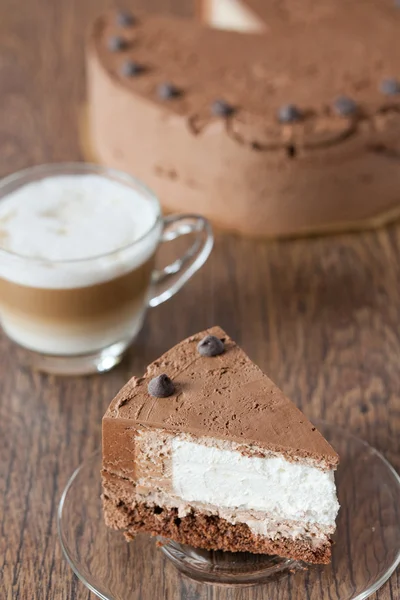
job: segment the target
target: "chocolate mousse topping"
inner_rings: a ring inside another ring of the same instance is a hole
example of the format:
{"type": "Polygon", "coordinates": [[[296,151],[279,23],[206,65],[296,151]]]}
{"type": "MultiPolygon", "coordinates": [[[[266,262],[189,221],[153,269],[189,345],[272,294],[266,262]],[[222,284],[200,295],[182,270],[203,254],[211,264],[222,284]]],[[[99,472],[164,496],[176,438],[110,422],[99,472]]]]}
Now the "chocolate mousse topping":
{"type": "MultiPolygon", "coordinates": [[[[271,32],[267,35],[249,35],[206,28],[191,20],[155,15],[143,15],[135,28],[123,32],[127,42],[133,42],[136,59],[154,65],[147,85],[135,88],[135,92],[149,99],[153,97],[152,88],[165,82],[171,82],[186,90],[185,101],[170,106],[172,111],[190,117],[200,113],[205,106],[214,104],[222,109],[233,106],[257,115],[274,115],[290,98],[309,119],[318,119],[326,115],[326,107],[337,102],[339,114],[347,114],[358,104],[369,112],[377,110],[380,100],[379,83],[388,71],[397,74],[400,66],[400,56],[392,50],[397,47],[399,26],[397,10],[381,26],[382,11],[371,5],[367,10],[358,3],[348,3],[345,19],[340,11],[330,18],[321,19],[317,27],[305,27],[303,23],[284,24],[277,18],[271,15],[271,32]],[[379,44],[370,43],[379,34],[379,44]],[[223,99],[228,91],[230,99],[223,99]]],[[[111,37],[122,41],[115,24],[115,15],[109,14],[98,19],[92,32],[91,41],[104,68],[114,77],[117,71],[115,59],[104,41],[111,37]]]]}
{"type": "MultiPolygon", "coordinates": [[[[277,21],[288,23],[314,24],[324,19],[342,15],[346,19],[347,14],[357,2],[353,0],[303,0],[299,3],[299,0],[234,0],[240,5],[245,6],[250,13],[257,18],[258,26],[256,31],[263,31],[269,33],[273,24],[277,21]]],[[[359,4],[363,9],[370,10],[376,6],[388,15],[393,8],[400,8],[400,0],[368,0],[359,4]]],[[[198,0],[197,12],[201,20],[207,24],[213,21],[212,5],[217,6],[221,0],[198,0]]]]}
{"type": "Polygon", "coordinates": [[[299,457],[317,460],[327,467],[335,467],[338,462],[337,454],[318,431],[272,381],[259,369],[221,328],[213,327],[183,341],[150,365],[143,377],[131,379],[113,400],[103,420],[103,426],[107,426],[107,434],[104,439],[110,460],[121,443],[129,443],[130,429],[153,427],[170,431],[230,440],[244,444],[254,444],[269,451],[283,453],[289,460],[299,457]],[[167,371],[175,386],[175,394],[170,398],[155,398],[149,395],[148,384],[167,371]],[[214,336],[219,339],[225,338],[225,352],[208,360],[197,351],[198,343],[207,336],[214,336]]]}

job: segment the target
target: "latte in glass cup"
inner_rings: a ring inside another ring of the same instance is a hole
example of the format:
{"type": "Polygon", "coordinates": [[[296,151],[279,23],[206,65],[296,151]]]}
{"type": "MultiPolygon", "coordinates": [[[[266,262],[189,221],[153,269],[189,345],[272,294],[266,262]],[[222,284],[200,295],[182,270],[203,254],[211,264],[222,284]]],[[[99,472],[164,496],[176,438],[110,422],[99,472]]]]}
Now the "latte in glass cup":
{"type": "Polygon", "coordinates": [[[149,189],[130,175],[100,166],[83,163],[66,163],[33,167],[0,180],[0,320],[5,333],[22,348],[31,366],[47,372],[67,374],[80,374],[108,370],[118,363],[141,328],[147,308],[162,303],[174,295],[207,260],[213,245],[212,228],[205,218],[194,214],[162,216],[159,201],[149,189]],[[191,246],[161,271],[154,268],[156,253],[161,244],[186,235],[192,236],[191,246]]]}
{"type": "Polygon", "coordinates": [[[52,176],[29,183],[6,196],[0,204],[0,248],[5,251],[0,258],[0,313],[3,328],[10,338],[29,350],[52,355],[79,355],[97,351],[123,339],[132,339],[140,329],[145,311],[155,252],[160,236],[161,224],[156,207],[139,193],[119,182],[94,174],[52,176]]]}

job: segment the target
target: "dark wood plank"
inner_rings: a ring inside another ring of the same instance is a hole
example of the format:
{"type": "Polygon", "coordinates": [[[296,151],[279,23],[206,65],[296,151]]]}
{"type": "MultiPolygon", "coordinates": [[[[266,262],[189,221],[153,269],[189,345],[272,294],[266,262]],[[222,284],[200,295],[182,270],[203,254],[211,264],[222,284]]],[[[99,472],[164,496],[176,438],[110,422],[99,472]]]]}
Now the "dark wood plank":
{"type": "MultiPolygon", "coordinates": [[[[400,225],[377,232],[280,243],[255,242],[218,234],[212,260],[171,302],[149,312],[146,325],[128,359],[110,375],[62,380],[32,373],[20,365],[16,348],[0,335],[0,597],[9,600],[87,600],[91,595],[74,576],[64,560],[57,539],[55,516],[60,495],[73,469],[100,444],[100,420],[108,402],[129,376],[140,372],[149,361],[188,334],[217,322],[227,329],[246,350],[309,415],[339,423],[372,443],[400,470],[400,225]]],[[[113,4],[112,0],[0,0],[0,138],[2,175],[35,163],[81,159],[77,131],[79,109],[84,97],[84,34],[89,21],[101,10],[113,4]]],[[[147,577],[155,577],[159,598],[195,600],[262,600],[263,590],[207,588],[182,578],[158,555],[153,566],[144,562],[140,567],[147,577]]],[[[142,0],[141,5],[154,10],[169,10],[189,14],[192,4],[182,0],[142,0]]],[[[399,572],[374,597],[380,600],[400,598],[399,572]]],[[[140,591],[140,600],[156,600],[148,595],[145,577],[140,591]]]]}

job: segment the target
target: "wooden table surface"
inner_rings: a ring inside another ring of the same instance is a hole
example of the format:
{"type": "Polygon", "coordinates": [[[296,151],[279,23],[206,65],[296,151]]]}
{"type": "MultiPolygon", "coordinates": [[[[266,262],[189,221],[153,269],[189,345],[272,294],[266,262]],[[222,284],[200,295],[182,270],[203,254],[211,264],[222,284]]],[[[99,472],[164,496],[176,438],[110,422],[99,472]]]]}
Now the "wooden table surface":
{"type": "MultiPolygon", "coordinates": [[[[77,378],[55,378],[33,373],[19,363],[17,350],[2,334],[0,338],[0,598],[7,600],[83,600],[93,597],[72,573],[62,555],[56,532],[56,510],[63,489],[73,469],[100,444],[100,425],[103,412],[116,391],[133,374],[139,374],[147,363],[185,336],[215,323],[225,327],[250,355],[310,417],[322,417],[347,428],[379,449],[399,471],[400,467],[400,224],[379,231],[307,240],[268,243],[256,242],[218,234],[213,255],[204,269],[171,301],[149,312],[146,324],[133,350],[122,365],[107,375],[77,378]]],[[[84,97],[83,43],[85,30],[92,17],[113,2],[104,0],[0,0],[0,142],[2,175],[38,163],[81,159],[77,131],[78,111],[84,97]]],[[[211,589],[181,578],[170,564],[163,562],[159,574],[159,599],[147,592],[145,580],[133,600],[186,599],[245,600],[266,598],[261,590],[211,589]]],[[[155,9],[191,13],[191,4],[184,0],[142,1],[142,5],[155,9]]],[[[400,579],[398,571],[373,598],[384,600],[400,598],[400,579]]]]}

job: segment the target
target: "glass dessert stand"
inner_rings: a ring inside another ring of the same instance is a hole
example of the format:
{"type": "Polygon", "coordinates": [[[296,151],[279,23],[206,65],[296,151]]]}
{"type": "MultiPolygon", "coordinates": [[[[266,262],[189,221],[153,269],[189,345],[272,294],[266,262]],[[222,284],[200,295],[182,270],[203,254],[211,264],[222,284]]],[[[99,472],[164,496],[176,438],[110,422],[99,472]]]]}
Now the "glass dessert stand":
{"type": "MultiPolygon", "coordinates": [[[[63,551],[72,569],[85,585],[103,600],[153,599],[166,597],[162,589],[163,577],[156,577],[156,571],[164,571],[166,557],[185,575],[201,583],[230,586],[263,586],[263,597],[274,600],[290,597],[296,599],[362,600],[375,592],[390,576],[400,562],[400,479],[388,462],[373,447],[332,425],[318,423],[318,428],[339,453],[341,462],[336,478],[340,508],[331,565],[307,565],[295,561],[270,556],[203,551],[171,542],[160,541],[156,544],[149,536],[141,535],[128,544],[120,533],[110,530],[104,525],[101,505],[100,452],[93,454],[72,474],[61,499],[58,514],[58,528],[63,551]]],[[[172,597],[178,599],[187,597],[178,590],[185,589],[178,585],[172,597]]]]}

